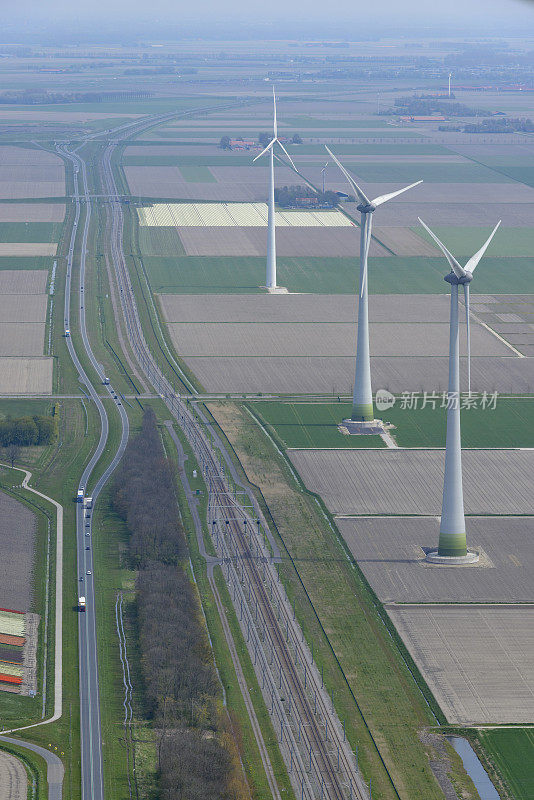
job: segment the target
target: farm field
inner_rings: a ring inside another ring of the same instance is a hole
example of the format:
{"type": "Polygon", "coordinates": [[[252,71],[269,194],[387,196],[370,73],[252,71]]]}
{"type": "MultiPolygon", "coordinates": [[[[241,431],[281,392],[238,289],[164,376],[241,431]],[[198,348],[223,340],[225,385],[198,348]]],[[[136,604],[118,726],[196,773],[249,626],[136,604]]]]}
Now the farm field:
{"type": "Polygon", "coordinates": [[[0,271],[0,295],[16,295],[33,294],[37,295],[45,293],[48,279],[48,270],[11,270],[5,269],[0,271]]]}
{"type": "Polygon", "coordinates": [[[479,516],[466,517],[467,545],[481,553],[481,560],[478,565],[465,568],[436,568],[424,562],[425,552],[436,547],[439,539],[439,520],[433,517],[400,516],[370,517],[337,517],[336,524],[347,545],[379,600],[385,604],[406,603],[430,603],[471,604],[486,603],[505,604],[534,603],[534,560],[532,544],[534,534],[533,517],[479,516]]]}
{"type": "MultiPolygon", "coordinates": [[[[201,356],[187,356],[187,363],[203,387],[209,392],[238,393],[323,394],[334,397],[340,394],[352,394],[354,375],[354,355],[329,357],[309,356],[263,356],[260,361],[255,357],[219,356],[213,358],[201,356]]],[[[404,392],[443,392],[447,389],[448,357],[372,357],[371,369],[375,386],[397,394],[404,392]]],[[[534,365],[531,360],[505,357],[472,358],[472,392],[532,393],[534,386],[534,365]]],[[[466,373],[465,359],[461,359],[461,368],[464,381],[466,373]]]]}
{"type": "MultiPolygon", "coordinates": [[[[252,410],[260,416],[262,420],[274,429],[279,439],[289,448],[330,448],[359,446],[353,443],[365,437],[342,435],[337,427],[343,418],[350,417],[352,406],[346,402],[317,403],[265,402],[258,401],[251,405],[252,410]]],[[[495,410],[469,408],[462,410],[462,443],[465,448],[487,447],[502,448],[534,447],[534,399],[520,399],[498,398],[495,410]]],[[[397,399],[396,405],[384,412],[376,412],[379,417],[395,425],[392,434],[399,447],[445,447],[446,410],[440,408],[441,398],[437,400],[435,410],[430,403],[425,408],[421,408],[423,397],[419,396],[417,409],[401,408],[402,399],[397,399]]]]}
{"type": "MultiPolygon", "coordinates": [[[[218,227],[267,227],[268,209],[266,203],[208,203],[196,204],[180,203],[178,204],[157,204],[139,209],[138,213],[140,226],[150,226],[203,227],[209,228],[218,227]]],[[[275,222],[277,227],[351,227],[355,225],[346,216],[337,210],[299,211],[275,211],[275,222]]]]}
{"type": "Polygon", "coordinates": [[[0,800],[26,800],[28,792],[28,778],[25,766],[20,760],[11,754],[0,750],[0,800]]]}
{"type": "Polygon", "coordinates": [[[14,324],[44,322],[46,318],[48,296],[44,294],[33,294],[29,295],[19,294],[0,294],[0,325],[7,323],[14,324]]]}
{"type": "MultiPolygon", "coordinates": [[[[9,230],[13,230],[12,226],[7,227],[6,223],[18,223],[24,226],[19,229],[25,231],[26,241],[29,234],[35,231],[51,230],[48,228],[38,228],[37,223],[47,226],[51,223],[61,223],[64,219],[66,208],[64,203],[17,203],[1,202],[0,207],[0,229],[3,242],[9,230]]],[[[55,241],[54,233],[48,238],[41,231],[37,236],[43,241],[55,241]]]]}
{"type": "MultiPolygon", "coordinates": [[[[3,492],[0,492],[0,607],[23,612],[29,612],[32,606],[34,553],[36,529],[36,516],[30,509],[3,492]]],[[[13,630],[8,633],[21,636],[20,632],[13,630]]]]}
{"type": "Polygon", "coordinates": [[[33,242],[27,243],[1,241],[0,244],[0,257],[12,256],[17,257],[52,256],[56,256],[57,245],[54,243],[41,243],[33,242]]]}
{"type": "Polygon", "coordinates": [[[424,676],[434,696],[451,724],[530,723],[534,716],[534,694],[531,689],[534,676],[534,606],[516,607],[483,606],[416,606],[388,608],[388,612],[412,657],[424,676]]]}
{"type": "MultiPolygon", "coordinates": [[[[158,299],[166,322],[285,323],[355,323],[358,315],[357,304],[354,297],[349,295],[295,293],[278,295],[183,295],[161,294],[158,299]]],[[[369,299],[369,313],[375,323],[394,322],[427,323],[448,322],[450,302],[446,296],[436,295],[405,295],[400,303],[397,295],[372,295],[369,299]]]]}
{"type": "Polygon", "coordinates": [[[479,732],[480,740],[503,775],[517,800],[530,800],[534,783],[534,735],[532,730],[527,728],[522,730],[506,729],[485,730],[479,732]]]}
{"type": "MultiPolygon", "coordinates": [[[[331,257],[349,257],[360,250],[360,230],[356,227],[279,227],[276,238],[277,256],[298,258],[309,257],[333,258],[331,257]]],[[[267,233],[266,226],[241,228],[219,227],[184,227],[179,229],[181,241],[187,255],[194,256],[266,256],[267,242],[267,233]]],[[[388,256],[388,251],[373,238],[370,248],[370,256],[388,256]]]]}
{"type": "Polygon", "coordinates": [[[45,324],[35,322],[27,323],[16,322],[12,323],[0,322],[0,356],[41,356],[43,352],[45,328],[45,324]]]}
{"type": "MultiPolygon", "coordinates": [[[[168,248],[173,246],[174,238],[170,243],[157,241],[154,247],[165,249],[167,255],[145,257],[143,261],[153,291],[158,292],[191,294],[210,293],[215,295],[259,292],[265,281],[265,259],[260,256],[196,256],[184,257],[175,249],[173,254],[168,248]]],[[[278,283],[292,292],[306,292],[318,294],[347,294],[355,296],[358,271],[356,239],[347,256],[334,258],[328,254],[323,257],[317,255],[288,257],[278,255],[278,283]]],[[[442,258],[371,256],[369,262],[369,294],[447,294],[447,285],[443,279],[447,272],[446,262],[442,258]]],[[[534,284],[534,260],[530,258],[490,259],[484,261],[483,268],[476,276],[476,286],[472,290],[473,303],[477,294],[526,294],[531,292],[534,284]]],[[[235,250],[236,229],[230,233],[230,247],[235,250]]],[[[263,229],[260,243],[264,243],[266,234],[263,229]]],[[[305,236],[309,236],[312,229],[308,229],[305,236]]],[[[320,230],[320,239],[326,231],[320,230]]],[[[202,247],[200,231],[198,238],[202,247]]]]}
{"type": "Polygon", "coordinates": [[[53,366],[53,359],[46,357],[36,357],[32,358],[22,357],[0,357],[0,394],[51,394],[52,390],[53,366]]]}
{"type": "MultiPolygon", "coordinates": [[[[501,226],[488,248],[487,253],[489,257],[496,258],[528,258],[532,256],[534,240],[534,235],[531,229],[506,227],[501,226]]],[[[492,228],[464,228],[460,227],[446,228],[438,226],[432,230],[450,250],[458,256],[470,256],[480,247],[491,232],[492,228]]],[[[423,228],[413,228],[415,233],[430,242],[431,238],[423,228]]],[[[496,218],[495,223],[499,220],[496,218]]]]}
{"type": "MultiPolygon", "coordinates": [[[[256,392],[345,394],[351,391],[354,373],[355,333],[353,299],[349,296],[338,302],[335,295],[312,295],[264,296],[225,295],[204,303],[201,296],[160,295],[164,318],[184,321],[167,323],[174,346],[207,391],[222,392],[256,392]]],[[[424,310],[425,296],[407,296],[403,304],[398,304],[396,295],[370,297],[371,319],[393,319],[369,323],[374,387],[396,392],[445,391],[447,380],[448,328],[447,297],[431,296],[424,310]]],[[[474,324],[472,328],[472,387],[475,392],[526,392],[534,380],[534,364],[520,359],[512,348],[484,327],[474,324]]],[[[461,323],[461,352],[465,353],[465,329],[461,323]]],[[[462,380],[465,376],[465,359],[462,359],[462,380]]]]}
{"type": "MultiPolygon", "coordinates": [[[[441,509],[443,482],[444,454],[442,450],[402,450],[364,451],[342,450],[289,450],[290,458],[308,489],[320,495],[331,512],[338,515],[396,514],[401,515],[438,515],[441,509]],[[421,486],[425,486],[425,494],[421,495],[421,486]]],[[[534,514],[534,500],[528,487],[534,464],[534,451],[502,450],[463,450],[464,498],[466,514],[489,515],[534,514]]]]}
{"type": "MultiPolygon", "coordinates": [[[[0,221],[0,239],[2,243],[16,242],[29,244],[32,243],[56,243],[59,238],[61,230],[61,226],[60,222],[52,221],[43,221],[39,220],[33,221],[9,220],[11,221],[0,221]]],[[[31,207],[40,208],[41,203],[35,202],[31,207]]],[[[28,204],[19,204],[25,208],[29,207],[28,204]]],[[[0,213],[4,204],[0,203],[0,213]]],[[[58,204],[61,208],[65,208],[63,204],[58,204]]],[[[52,208],[56,207],[52,204],[48,204],[52,208]]],[[[11,206],[16,204],[8,204],[11,206]]]]}
{"type": "MultiPolygon", "coordinates": [[[[222,356],[251,357],[269,356],[308,357],[353,356],[355,352],[355,323],[327,323],[302,321],[297,323],[227,322],[169,323],[168,328],[177,352],[184,357],[192,356],[213,357],[222,356]]],[[[371,357],[395,357],[402,356],[428,358],[448,355],[448,322],[417,323],[371,322],[369,328],[371,357]]],[[[508,356],[512,353],[503,342],[479,325],[471,325],[471,351],[473,357],[508,356]]],[[[461,327],[460,348],[464,354],[467,350],[465,327],[461,327]]]]}
{"type": "Polygon", "coordinates": [[[207,167],[197,166],[191,166],[189,167],[185,166],[180,169],[183,178],[188,182],[194,183],[203,182],[211,183],[215,182],[215,178],[207,167]]]}

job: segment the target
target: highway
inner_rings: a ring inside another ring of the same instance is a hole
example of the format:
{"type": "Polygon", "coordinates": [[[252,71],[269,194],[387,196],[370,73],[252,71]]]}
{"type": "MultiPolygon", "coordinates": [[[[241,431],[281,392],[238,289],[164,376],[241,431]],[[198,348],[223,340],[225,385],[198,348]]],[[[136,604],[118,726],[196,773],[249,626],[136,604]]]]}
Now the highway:
{"type": "MultiPolygon", "coordinates": [[[[76,510],[76,529],[78,584],[75,592],[86,597],[86,612],[78,615],[80,720],[81,738],[82,796],[85,800],[104,800],[104,792],[99,696],[94,577],[92,542],[92,512],[86,517],[83,504],[78,503],[76,510]]],[[[85,313],[84,292],[88,238],[91,221],[91,208],[85,162],[73,151],[64,146],[57,146],[58,153],[72,162],[74,168],[75,204],[75,217],[68,250],[65,295],[64,320],[65,329],[72,330],[72,335],[65,337],[69,353],[78,371],[81,382],[95,404],[100,416],[101,428],[99,442],[80,479],[79,489],[86,489],[95,467],[106,447],[109,433],[109,420],[104,404],[93,384],[82,366],[73,342],[74,331],[71,325],[71,304],[73,300],[72,280],[75,242],[82,213],[79,179],[81,174],[84,203],[83,230],[81,236],[79,260],[79,281],[77,297],[79,331],[83,348],[102,385],[105,375],[102,367],[94,356],[87,333],[85,313]]],[[[122,429],[120,444],[113,458],[99,478],[91,492],[94,506],[101,491],[119,462],[127,444],[129,433],[129,421],[125,408],[115,400],[111,386],[104,386],[106,392],[115,404],[120,415],[122,429]]],[[[74,594],[73,604],[78,600],[74,594]]]]}

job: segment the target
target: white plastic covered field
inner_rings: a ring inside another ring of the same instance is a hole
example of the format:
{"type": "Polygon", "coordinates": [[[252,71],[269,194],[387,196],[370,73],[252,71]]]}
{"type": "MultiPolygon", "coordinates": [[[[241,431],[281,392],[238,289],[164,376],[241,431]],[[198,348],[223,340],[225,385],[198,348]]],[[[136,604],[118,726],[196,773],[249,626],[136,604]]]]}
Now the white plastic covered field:
{"type": "MultiPolygon", "coordinates": [[[[138,210],[140,226],[213,227],[266,227],[268,210],[266,203],[161,203],[138,210]]],[[[282,227],[349,227],[355,224],[339,210],[305,211],[275,211],[276,225],[282,227]]]]}

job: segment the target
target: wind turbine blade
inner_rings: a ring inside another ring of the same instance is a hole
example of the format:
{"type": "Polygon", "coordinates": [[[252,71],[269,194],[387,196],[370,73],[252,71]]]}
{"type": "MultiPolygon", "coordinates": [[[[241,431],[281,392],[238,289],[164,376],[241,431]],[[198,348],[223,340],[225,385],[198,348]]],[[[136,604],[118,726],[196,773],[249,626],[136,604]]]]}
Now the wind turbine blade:
{"type": "Polygon", "coordinates": [[[420,218],[418,218],[419,221],[436,243],[446,258],[454,274],[459,278],[464,277],[466,273],[459,263],[445,246],[420,218]]]}
{"type": "Polygon", "coordinates": [[[253,163],[260,158],[266,153],[273,147],[276,140],[277,139],[273,138],[270,143],[266,146],[264,150],[254,158],[252,163],[253,163]]]}
{"type": "Polygon", "coordinates": [[[277,122],[276,103],[275,90],[273,85],[273,109],[274,113],[273,118],[273,126],[274,136],[273,138],[277,139],[277,122]]]}
{"type": "Polygon", "coordinates": [[[365,194],[356,183],[350,174],[339,161],[335,155],[331,151],[325,144],[325,148],[333,160],[337,165],[340,169],[346,178],[358,197],[361,203],[368,205],[370,204],[370,201],[365,194]]]}
{"type": "Polygon", "coordinates": [[[464,292],[466,315],[467,352],[467,372],[468,394],[471,395],[471,380],[470,349],[470,304],[469,283],[464,283],[464,292]]]}
{"type": "Polygon", "coordinates": [[[476,267],[483,256],[494,236],[501,223],[500,219],[485,243],[468,261],[465,266],[465,270],[473,273],[476,267]]]}
{"type": "Polygon", "coordinates": [[[285,154],[289,160],[293,168],[297,173],[298,171],[291,157],[284,146],[280,141],[280,140],[276,139],[276,141],[285,154]]]}
{"type": "Polygon", "coordinates": [[[394,192],[383,195],[376,198],[371,201],[373,205],[377,207],[382,204],[397,196],[418,185],[424,182],[421,180],[394,192]]]}

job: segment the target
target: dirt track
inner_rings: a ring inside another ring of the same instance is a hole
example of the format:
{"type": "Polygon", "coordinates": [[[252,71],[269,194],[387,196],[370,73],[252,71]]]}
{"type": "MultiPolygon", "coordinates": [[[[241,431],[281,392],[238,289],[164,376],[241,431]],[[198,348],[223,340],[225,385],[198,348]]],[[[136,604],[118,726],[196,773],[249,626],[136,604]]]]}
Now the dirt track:
{"type": "Polygon", "coordinates": [[[16,758],[10,754],[0,750],[0,800],[26,800],[28,783],[26,771],[22,763],[16,758]]]}

